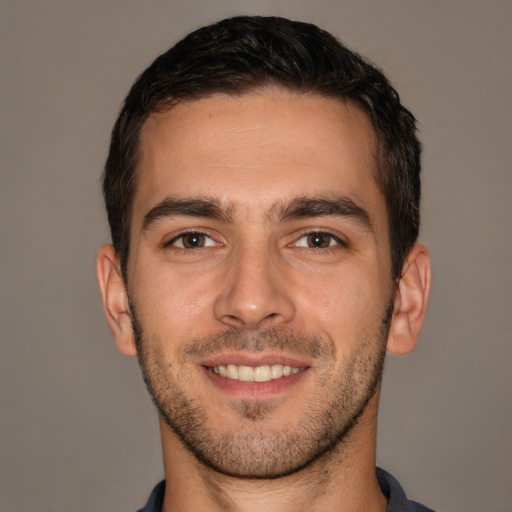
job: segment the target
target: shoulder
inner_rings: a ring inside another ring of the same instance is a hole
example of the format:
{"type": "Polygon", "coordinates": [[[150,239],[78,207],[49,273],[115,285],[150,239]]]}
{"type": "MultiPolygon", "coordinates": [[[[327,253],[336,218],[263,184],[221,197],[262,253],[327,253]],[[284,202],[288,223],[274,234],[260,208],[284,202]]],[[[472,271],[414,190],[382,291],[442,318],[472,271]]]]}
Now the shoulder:
{"type": "Polygon", "coordinates": [[[136,512],[161,512],[165,490],[165,480],[163,480],[157,484],[152,491],[145,506],[136,512]]]}
{"type": "Polygon", "coordinates": [[[380,468],[376,468],[376,474],[381,489],[388,499],[388,506],[386,512],[434,512],[433,510],[417,502],[409,500],[399,482],[390,474],[380,468]]]}

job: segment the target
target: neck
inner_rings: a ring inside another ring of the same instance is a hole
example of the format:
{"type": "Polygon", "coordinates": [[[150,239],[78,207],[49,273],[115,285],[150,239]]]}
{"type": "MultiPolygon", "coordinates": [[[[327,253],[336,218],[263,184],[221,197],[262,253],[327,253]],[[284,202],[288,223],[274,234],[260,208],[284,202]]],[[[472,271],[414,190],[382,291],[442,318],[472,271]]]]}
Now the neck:
{"type": "Polygon", "coordinates": [[[221,512],[295,512],[302,509],[311,512],[339,510],[382,512],[386,511],[386,500],[380,490],[375,474],[375,453],[377,396],[375,396],[353,430],[332,450],[322,456],[305,468],[288,476],[274,479],[249,479],[226,476],[206,467],[194,457],[162,420],[161,425],[166,484],[163,512],[221,512]]]}

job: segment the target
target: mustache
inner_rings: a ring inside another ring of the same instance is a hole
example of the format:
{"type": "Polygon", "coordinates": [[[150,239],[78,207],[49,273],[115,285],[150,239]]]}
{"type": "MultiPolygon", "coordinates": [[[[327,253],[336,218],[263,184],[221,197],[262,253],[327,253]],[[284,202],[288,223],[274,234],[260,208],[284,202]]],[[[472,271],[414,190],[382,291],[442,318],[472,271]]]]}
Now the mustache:
{"type": "Polygon", "coordinates": [[[211,336],[193,339],[183,348],[183,356],[188,357],[200,358],[227,350],[242,351],[253,351],[280,350],[317,359],[325,359],[333,356],[333,345],[321,338],[294,332],[289,330],[270,328],[259,331],[251,331],[241,328],[231,328],[227,331],[211,336]]]}

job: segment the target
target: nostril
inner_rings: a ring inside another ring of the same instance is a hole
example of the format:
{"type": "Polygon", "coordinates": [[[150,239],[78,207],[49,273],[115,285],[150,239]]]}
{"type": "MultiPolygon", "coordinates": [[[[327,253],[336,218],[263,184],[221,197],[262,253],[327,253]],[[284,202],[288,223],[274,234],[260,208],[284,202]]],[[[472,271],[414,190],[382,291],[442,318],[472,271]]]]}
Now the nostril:
{"type": "Polygon", "coordinates": [[[243,325],[244,322],[238,317],[235,315],[225,315],[225,317],[224,317],[226,321],[234,325],[243,325]]]}
{"type": "Polygon", "coordinates": [[[262,317],[252,316],[251,315],[239,316],[231,314],[223,315],[221,321],[234,327],[245,327],[256,328],[260,326],[264,323],[271,322],[280,316],[278,313],[271,313],[267,315],[262,317]]]}

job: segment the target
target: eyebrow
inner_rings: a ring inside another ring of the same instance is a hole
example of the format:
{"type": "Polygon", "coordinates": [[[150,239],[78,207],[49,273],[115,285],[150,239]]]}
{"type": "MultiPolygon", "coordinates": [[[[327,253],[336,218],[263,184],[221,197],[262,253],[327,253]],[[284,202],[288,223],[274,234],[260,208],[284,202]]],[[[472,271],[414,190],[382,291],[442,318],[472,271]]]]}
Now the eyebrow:
{"type": "Polygon", "coordinates": [[[274,209],[277,216],[280,221],[288,221],[298,219],[328,216],[338,216],[351,218],[364,229],[373,233],[373,225],[369,213],[362,207],[357,204],[351,199],[345,196],[336,196],[334,197],[304,197],[298,198],[287,204],[278,204],[274,209]]]}
{"type": "Polygon", "coordinates": [[[179,216],[183,216],[214,219],[226,222],[232,222],[232,218],[230,212],[230,208],[223,207],[218,200],[211,198],[193,198],[179,199],[167,197],[151,209],[144,217],[142,229],[147,230],[154,224],[162,219],[179,216]]]}
{"type": "MultiPolygon", "coordinates": [[[[286,222],[294,220],[309,218],[331,216],[347,217],[352,219],[365,230],[373,233],[373,226],[370,216],[366,210],[357,204],[351,199],[345,196],[326,197],[322,196],[306,197],[297,198],[288,203],[284,202],[279,202],[273,205],[269,212],[268,219],[274,222],[286,222]]],[[[232,214],[234,205],[226,205],[214,198],[204,197],[179,199],[171,197],[167,197],[146,213],[143,220],[142,229],[147,230],[154,224],[163,219],[181,216],[212,219],[230,223],[234,221],[232,214]]]]}

